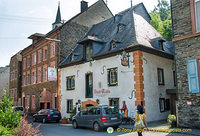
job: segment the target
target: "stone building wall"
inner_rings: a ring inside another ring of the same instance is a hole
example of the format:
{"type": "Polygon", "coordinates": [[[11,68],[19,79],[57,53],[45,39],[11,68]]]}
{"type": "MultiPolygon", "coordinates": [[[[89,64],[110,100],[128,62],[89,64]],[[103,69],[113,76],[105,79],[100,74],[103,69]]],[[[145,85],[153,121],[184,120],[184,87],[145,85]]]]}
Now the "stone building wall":
{"type": "Polygon", "coordinates": [[[187,60],[196,58],[194,57],[200,55],[200,45],[199,47],[200,40],[200,36],[198,37],[196,37],[179,41],[175,43],[175,56],[176,64],[177,82],[178,100],[179,104],[178,109],[178,115],[179,125],[185,127],[196,127],[200,128],[200,97],[196,96],[196,94],[194,93],[190,93],[189,90],[188,86],[187,67],[187,60]],[[192,105],[191,106],[187,105],[187,101],[191,101],[192,103],[192,105]]]}
{"type": "Polygon", "coordinates": [[[192,22],[190,0],[171,0],[172,8],[173,29],[174,35],[173,34],[174,40],[173,38],[175,49],[175,59],[176,65],[177,87],[177,91],[178,103],[177,107],[178,109],[177,113],[178,121],[178,125],[181,127],[200,128],[200,97],[199,93],[191,93],[190,94],[188,85],[187,68],[187,60],[191,59],[195,59],[196,56],[200,56],[200,37],[198,33],[196,33],[192,32],[192,22]],[[187,104],[188,101],[193,103],[191,105],[187,104]]]}
{"type": "Polygon", "coordinates": [[[8,92],[9,88],[9,79],[10,67],[0,67],[0,100],[1,98],[4,93],[4,89],[6,89],[8,92]]]}
{"type": "Polygon", "coordinates": [[[83,38],[83,37],[88,30],[89,28],[85,26],[81,25],[78,24],[73,22],[70,22],[66,24],[61,28],[60,37],[61,41],[60,46],[60,62],[62,62],[67,56],[76,45],[78,41],[82,38],[83,38]]]}
{"type": "Polygon", "coordinates": [[[173,23],[173,30],[174,34],[173,36],[174,38],[190,34],[192,34],[192,27],[190,7],[190,0],[171,0],[172,15],[173,23]]]}

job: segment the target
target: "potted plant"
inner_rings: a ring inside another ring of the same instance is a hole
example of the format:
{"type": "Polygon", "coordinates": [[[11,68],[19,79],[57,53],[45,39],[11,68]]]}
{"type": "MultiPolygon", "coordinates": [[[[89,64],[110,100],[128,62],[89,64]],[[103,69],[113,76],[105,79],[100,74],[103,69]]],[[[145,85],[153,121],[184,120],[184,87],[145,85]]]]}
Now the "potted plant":
{"type": "Polygon", "coordinates": [[[169,124],[171,124],[172,129],[174,127],[176,127],[176,116],[172,114],[169,114],[168,116],[168,120],[167,120],[169,124]]]}
{"type": "Polygon", "coordinates": [[[62,122],[62,124],[66,124],[68,119],[64,116],[61,120],[62,122]]]}

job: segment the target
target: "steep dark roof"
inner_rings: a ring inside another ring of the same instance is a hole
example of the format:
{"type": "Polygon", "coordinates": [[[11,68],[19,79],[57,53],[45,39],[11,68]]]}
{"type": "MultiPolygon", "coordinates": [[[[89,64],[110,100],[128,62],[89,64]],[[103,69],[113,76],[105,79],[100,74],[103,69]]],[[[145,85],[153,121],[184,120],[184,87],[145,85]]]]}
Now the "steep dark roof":
{"type": "MultiPolygon", "coordinates": [[[[100,56],[104,57],[108,54],[112,54],[112,53],[121,51],[136,47],[145,47],[145,49],[156,50],[156,52],[160,49],[155,47],[150,43],[154,40],[164,39],[147,21],[144,17],[135,13],[134,14],[134,9],[138,6],[134,6],[133,8],[130,8],[119,13],[113,17],[105,21],[95,25],[93,25],[81,41],[79,41],[74,51],[73,51],[68,55],[64,61],[60,63],[61,68],[62,67],[72,64],[72,63],[79,62],[84,60],[84,45],[88,44],[89,41],[93,43],[93,55],[92,53],[93,58],[97,58],[100,56]],[[74,58],[75,59],[71,60],[72,56],[73,53],[74,54],[74,58]],[[93,35],[93,38],[89,38],[87,37],[92,37],[93,35]],[[114,43],[114,46],[111,44],[114,43]],[[75,58],[75,54],[77,54],[76,56],[75,58]]],[[[171,53],[172,55],[173,51],[172,46],[168,45],[168,43],[165,43],[164,51],[159,51],[161,52],[165,52],[164,54],[171,53]]]]}
{"type": "Polygon", "coordinates": [[[60,4],[58,7],[56,19],[54,23],[52,24],[57,24],[61,23],[61,17],[60,8],[60,4]]]}

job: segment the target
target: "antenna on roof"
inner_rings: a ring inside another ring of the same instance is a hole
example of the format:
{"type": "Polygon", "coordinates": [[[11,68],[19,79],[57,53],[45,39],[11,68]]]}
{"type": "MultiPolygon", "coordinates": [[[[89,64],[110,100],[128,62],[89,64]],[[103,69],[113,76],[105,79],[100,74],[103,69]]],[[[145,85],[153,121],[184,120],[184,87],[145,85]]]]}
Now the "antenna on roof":
{"type": "Polygon", "coordinates": [[[58,1],[58,5],[60,8],[60,1],[58,1]]]}
{"type": "Polygon", "coordinates": [[[133,7],[132,4],[132,0],[131,1],[131,9],[133,7]]]}

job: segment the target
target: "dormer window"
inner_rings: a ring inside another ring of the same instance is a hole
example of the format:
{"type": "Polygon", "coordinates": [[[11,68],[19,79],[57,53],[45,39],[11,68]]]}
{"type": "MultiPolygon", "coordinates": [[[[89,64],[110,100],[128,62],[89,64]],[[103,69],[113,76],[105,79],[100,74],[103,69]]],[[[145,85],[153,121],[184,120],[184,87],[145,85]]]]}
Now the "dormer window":
{"type": "Polygon", "coordinates": [[[87,61],[91,61],[92,60],[92,56],[93,52],[92,44],[90,41],[85,47],[85,60],[87,61]]]}
{"type": "Polygon", "coordinates": [[[72,61],[74,61],[74,53],[72,53],[71,60],[72,61]]]}
{"type": "Polygon", "coordinates": [[[160,50],[164,50],[163,47],[163,41],[161,40],[157,41],[159,42],[159,48],[160,50]]]}
{"type": "Polygon", "coordinates": [[[118,32],[122,32],[125,28],[125,25],[123,24],[118,24],[118,32]]]}
{"type": "Polygon", "coordinates": [[[111,48],[111,49],[116,48],[116,41],[112,40],[110,44],[111,48]]]}

